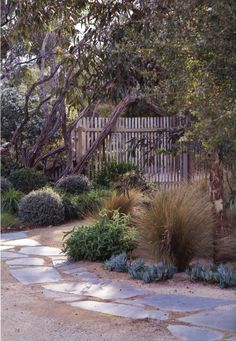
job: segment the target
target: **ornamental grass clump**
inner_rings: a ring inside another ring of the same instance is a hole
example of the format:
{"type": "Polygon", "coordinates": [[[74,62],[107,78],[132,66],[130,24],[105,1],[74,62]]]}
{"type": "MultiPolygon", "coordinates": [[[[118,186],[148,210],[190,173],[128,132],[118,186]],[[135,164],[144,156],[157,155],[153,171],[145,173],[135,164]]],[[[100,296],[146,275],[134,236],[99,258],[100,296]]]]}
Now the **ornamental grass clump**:
{"type": "Polygon", "coordinates": [[[88,178],[82,175],[71,175],[73,176],[69,176],[62,178],[57,182],[56,187],[63,191],[63,192],[71,194],[80,194],[89,190],[90,188],[90,184],[88,178]]]}
{"type": "Polygon", "coordinates": [[[139,232],[139,242],[148,257],[152,257],[158,262],[162,262],[166,264],[173,264],[177,267],[178,271],[184,271],[190,262],[195,257],[213,256],[213,233],[215,226],[215,220],[211,204],[207,196],[200,190],[198,185],[184,185],[179,188],[171,190],[161,190],[157,192],[148,208],[143,208],[136,220],[136,225],[139,232]]]}
{"type": "Polygon", "coordinates": [[[135,208],[139,202],[141,197],[141,193],[138,191],[133,189],[131,190],[130,190],[126,193],[119,193],[116,191],[111,192],[111,194],[106,196],[102,201],[101,204],[100,208],[98,210],[94,210],[91,214],[91,216],[96,218],[99,216],[99,210],[100,210],[106,210],[108,215],[112,216],[114,211],[119,211],[119,213],[122,213],[126,215],[132,214],[135,208]]]}
{"type": "Polygon", "coordinates": [[[42,225],[56,225],[60,224],[64,222],[64,207],[61,199],[59,195],[49,188],[41,190],[33,191],[27,195],[20,201],[19,208],[19,217],[25,222],[42,225]]]}
{"type": "Polygon", "coordinates": [[[232,228],[234,229],[229,230],[227,235],[217,240],[215,248],[216,252],[215,257],[218,262],[236,262],[236,228],[232,228]]]}
{"type": "Polygon", "coordinates": [[[135,238],[135,231],[128,226],[129,221],[129,217],[116,211],[113,214],[111,218],[106,211],[102,211],[98,221],[91,225],[84,225],[73,229],[64,235],[65,241],[63,247],[63,252],[71,259],[75,261],[82,260],[99,261],[103,261],[109,258],[113,255],[119,254],[123,252],[130,252],[136,247],[135,238]]]}
{"type": "Polygon", "coordinates": [[[22,192],[18,191],[11,187],[3,193],[1,200],[1,207],[2,211],[8,212],[14,214],[15,214],[18,212],[18,208],[20,200],[21,200],[24,195],[22,192]]]}

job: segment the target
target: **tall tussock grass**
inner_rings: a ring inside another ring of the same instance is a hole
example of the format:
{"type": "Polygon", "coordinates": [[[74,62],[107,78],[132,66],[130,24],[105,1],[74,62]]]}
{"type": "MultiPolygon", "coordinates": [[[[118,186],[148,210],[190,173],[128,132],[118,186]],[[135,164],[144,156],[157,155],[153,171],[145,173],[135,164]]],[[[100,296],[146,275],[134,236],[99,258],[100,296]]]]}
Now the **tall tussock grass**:
{"type": "Polygon", "coordinates": [[[225,236],[216,241],[216,258],[217,262],[236,262],[236,228],[230,230],[227,236],[225,236]]]}
{"type": "Polygon", "coordinates": [[[182,272],[193,258],[198,257],[213,256],[213,236],[215,225],[215,220],[212,205],[209,201],[207,194],[205,195],[197,183],[193,185],[184,185],[176,189],[170,190],[160,190],[153,198],[150,206],[139,211],[139,214],[136,219],[136,225],[139,231],[139,239],[140,245],[145,252],[147,256],[153,256],[157,262],[172,263],[182,272]]]}
{"type": "Polygon", "coordinates": [[[99,208],[99,210],[96,210],[90,213],[90,216],[94,218],[98,218],[99,216],[99,212],[102,210],[106,210],[110,216],[112,216],[114,211],[118,210],[120,214],[121,213],[128,215],[133,213],[134,209],[138,204],[140,200],[141,196],[141,193],[137,190],[132,189],[125,193],[119,193],[116,191],[112,191],[107,197],[103,199],[99,208]]]}

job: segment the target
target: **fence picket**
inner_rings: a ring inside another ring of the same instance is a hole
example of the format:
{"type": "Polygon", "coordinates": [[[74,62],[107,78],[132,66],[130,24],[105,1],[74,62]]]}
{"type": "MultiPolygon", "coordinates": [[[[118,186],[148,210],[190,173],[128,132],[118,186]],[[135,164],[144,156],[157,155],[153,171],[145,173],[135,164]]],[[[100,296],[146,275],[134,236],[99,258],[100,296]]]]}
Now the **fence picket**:
{"type": "MultiPolygon", "coordinates": [[[[181,143],[181,151],[176,155],[162,153],[158,153],[152,150],[149,156],[154,161],[150,164],[146,163],[148,147],[137,148],[135,156],[128,156],[128,143],[133,137],[137,141],[144,138],[149,139],[152,144],[155,142],[156,147],[171,149],[170,129],[178,127],[188,123],[188,120],[175,116],[172,117],[145,117],[119,118],[116,124],[101,146],[87,166],[86,171],[89,178],[93,178],[101,167],[103,162],[112,160],[130,162],[138,166],[139,169],[144,172],[149,180],[153,182],[157,182],[166,187],[175,187],[182,181],[189,180],[189,177],[200,179],[205,177],[205,169],[203,168],[201,154],[195,150],[190,157],[190,153],[183,149],[185,144],[181,143]],[[161,129],[165,130],[163,133],[161,129]]],[[[106,124],[109,119],[98,117],[84,117],[79,123],[72,133],[73,156],[74,162],[78,162],[80,158],[89,148],[97,138],[100,132],[106,124]]],[[[57,170],[58,174],[54,173],[54,178],[59,178],[60,174],[63,170],[63,166],[61,170],[57,170]]]]}

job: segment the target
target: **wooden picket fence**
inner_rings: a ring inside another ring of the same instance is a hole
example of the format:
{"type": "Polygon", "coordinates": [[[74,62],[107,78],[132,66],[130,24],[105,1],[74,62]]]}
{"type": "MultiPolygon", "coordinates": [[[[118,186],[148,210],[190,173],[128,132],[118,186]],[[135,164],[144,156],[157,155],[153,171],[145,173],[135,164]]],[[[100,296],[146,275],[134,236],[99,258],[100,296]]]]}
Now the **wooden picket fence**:
{"type": "MultiPolygon", "coordinates": [[[[139,170],[143,172],[148,180],[152,182],[157,182],[162,185],[174,187],[183,181],[187,181],[191,178],[201,178],[204,174],[200,161],[201,155],[198,153],[188,151],[184,143],[181,144],[180,149],[176,155],[172,153],[163,153],[162,150],[171,150],[172,146],[172,142],[170,137],[176,128],[184,127],[190,121],[185,117],[170,116],[172,117],[143,117],[119,118],[116,124],[99,149],[95,152],[93,157],[86,168],[86,174],[91,180],[100,169],[103,163],[114,160],[118,162],[123,161],[131,163],[138,166],[139,170]],[[149,147],[145,144],[136,148],[134,153],[130,153],[130,148],[132,141],[148,141],[152,144],[156,144],[154,149],[150,152],[148,151],[149,147]]],[[[72,137],[75,164],[79,161],[81,157],[89,148],[96,139],[107,122],[107,118],[94,117],[92,118],[87,117],[82,119],[74,130],[72,137]]]]}

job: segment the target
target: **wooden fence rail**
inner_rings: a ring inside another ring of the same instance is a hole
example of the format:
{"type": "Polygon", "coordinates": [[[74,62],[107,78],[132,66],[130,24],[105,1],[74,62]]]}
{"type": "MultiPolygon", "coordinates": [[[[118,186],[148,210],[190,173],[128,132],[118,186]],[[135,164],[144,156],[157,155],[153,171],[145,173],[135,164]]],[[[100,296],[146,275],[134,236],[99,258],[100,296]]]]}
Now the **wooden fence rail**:
{"type": "MultiPolygon", "coordinates": [[[[172,187],[192,177],[202,177],[203,173],[196,153],[189,153],[183,143],[179,151],[174,155],[171,153],[164,153],[159,151],[166,149],[171,151],[172,145],[171,137],[174,131],[190,123],[186,117],[180,117],[174,116],[170,117],[143,117],[119,118],[116,124],[109,135],[105,139],[102,146],[96,151],[92,159],[86,167],[86,172],[89,178],[93,178],[96,173],[101,167],[104,161],[108,162],[114,160],[118,162],[123,161],[137,165],[140,170],[143,171],[149,181],[155,182],[172,187]],[[131,141],[149,141],[141,147],[140,145],[136,148],[135,153],[131,154],[130,149],[131,141]],[[148,152],[148,143],[154,145],[156,147],[148,152]]],[[[94,117],[92,118],[83,118],[74,130],[72,138],[74,158],[75,162],[79,161],[81,157],[89,148],[96,139],[104,126],[108,120],[107,118],[94,117]]]]}

